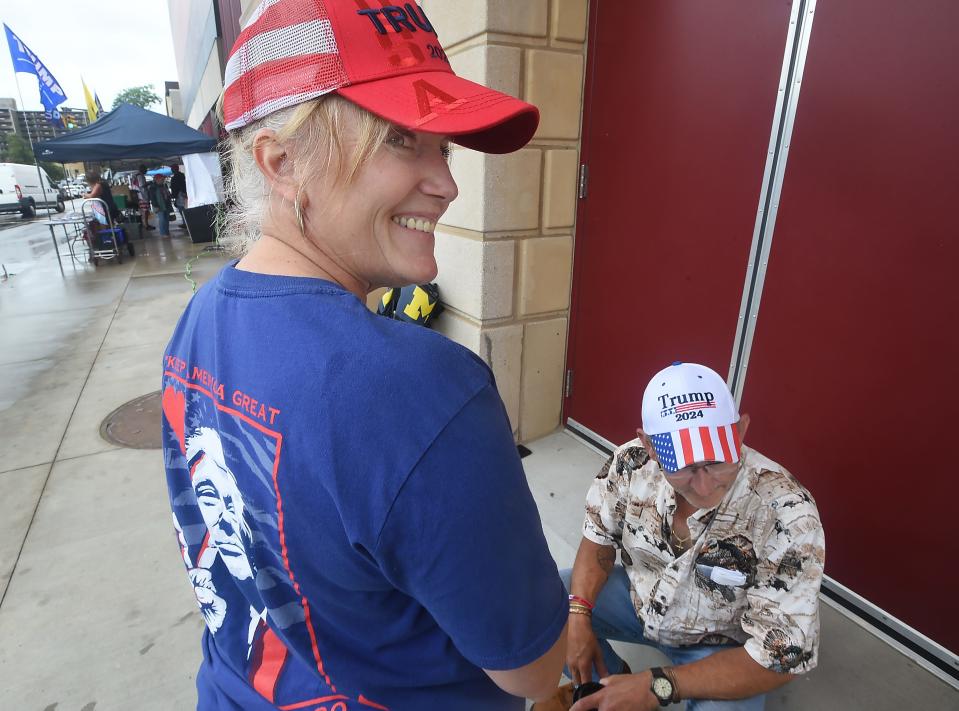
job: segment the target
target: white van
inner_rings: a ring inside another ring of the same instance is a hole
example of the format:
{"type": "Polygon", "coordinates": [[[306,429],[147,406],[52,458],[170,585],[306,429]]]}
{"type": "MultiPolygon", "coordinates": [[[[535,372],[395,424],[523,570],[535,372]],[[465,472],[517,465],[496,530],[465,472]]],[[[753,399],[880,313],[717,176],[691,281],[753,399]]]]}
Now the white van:
{"type": "Polygon", "coordinates": [[[65,208],[62,193],[41,167],[39,176],[37,166],[11,163],[0,163],[0,213],[20,212],[23,217],[32,217],[38,208],[50,207],[57,212],[63,212],[65,208]],[[41,186],[41,175],[44,185],[41,186]]]}

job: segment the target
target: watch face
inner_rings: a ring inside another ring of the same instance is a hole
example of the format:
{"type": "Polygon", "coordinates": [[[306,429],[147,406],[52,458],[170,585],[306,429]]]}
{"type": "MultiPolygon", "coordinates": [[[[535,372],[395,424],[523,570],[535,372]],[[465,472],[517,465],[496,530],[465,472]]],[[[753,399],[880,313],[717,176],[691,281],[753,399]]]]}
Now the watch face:
{"type": "Polygon", "coordinates": [[[652,680],[652,692],[661,700],[667,700],[671,698],[673,690],[671,682],[667,678],[657,677],[652,680]]]}

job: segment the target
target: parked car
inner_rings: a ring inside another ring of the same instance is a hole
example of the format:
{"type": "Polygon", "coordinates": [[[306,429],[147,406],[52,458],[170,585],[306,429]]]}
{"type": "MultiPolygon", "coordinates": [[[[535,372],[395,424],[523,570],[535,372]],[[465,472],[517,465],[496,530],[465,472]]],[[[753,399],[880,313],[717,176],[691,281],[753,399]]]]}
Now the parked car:
{"type": "Polygon", "coordinates": [[[67,200],[76,197],[75,190],[75,185],[73,181],[68,179],[59,181],[58,186],[61,193],[67,200]]]}
{"type": "Polygon", "coordinates": [[[35,216],[37,208],[52,208],[57,212],[63,212],[65,208],[65,196],[62,192],[43,170],[34,165],[7,163],[0,163],[0,213],[20,212],[23,217],[35,216]]]}

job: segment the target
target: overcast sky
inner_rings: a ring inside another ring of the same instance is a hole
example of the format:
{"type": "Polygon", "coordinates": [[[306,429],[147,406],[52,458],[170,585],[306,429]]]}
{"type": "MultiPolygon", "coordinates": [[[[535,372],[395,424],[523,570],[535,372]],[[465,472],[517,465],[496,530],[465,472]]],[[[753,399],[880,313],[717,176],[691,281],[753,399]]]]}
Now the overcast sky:
{"type": "MultiPolygon", "coordinates": [[[[91,92],[97,93],[105,110],[109,110],[116,95],[126,88],[149,84],[162,101],[164,94],[164,81],[178,81],[170,30],[168,4],[163,0],[148,0],[139,3],[128,0],[18,0],[1,0],[0,5],[0,21],[8,25],[45,65],[67,95],[66,107],[85,108],[81,74],[91,92]]],[[[19,95],[5,34],[0,32],[0,97],[15,98],[20,109],[42,110],[36,75],[23,73],[15,74],[21,90],[19,95]]],[[[163,103],[150,106],[151,110],[166,113],[163,103]]]]}

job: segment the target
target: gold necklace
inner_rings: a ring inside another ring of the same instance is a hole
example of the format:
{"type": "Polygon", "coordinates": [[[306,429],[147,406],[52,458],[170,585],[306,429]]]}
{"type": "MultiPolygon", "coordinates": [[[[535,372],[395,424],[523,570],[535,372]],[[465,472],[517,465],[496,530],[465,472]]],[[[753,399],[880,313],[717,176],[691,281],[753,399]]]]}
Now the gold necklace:
{"type": "Polygon", "coordinates": [[[691,532],[687,537],[680,537],[676,532],[674,528],[670,526],[670,538],[672,539],[673,547],[679,551],[685,551],[688,547],[691,536],[691,532]]]}

